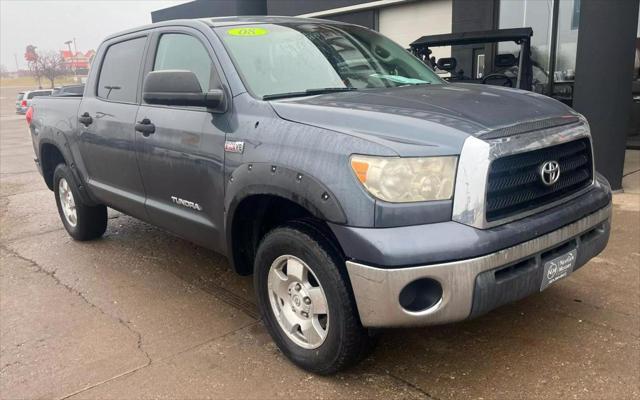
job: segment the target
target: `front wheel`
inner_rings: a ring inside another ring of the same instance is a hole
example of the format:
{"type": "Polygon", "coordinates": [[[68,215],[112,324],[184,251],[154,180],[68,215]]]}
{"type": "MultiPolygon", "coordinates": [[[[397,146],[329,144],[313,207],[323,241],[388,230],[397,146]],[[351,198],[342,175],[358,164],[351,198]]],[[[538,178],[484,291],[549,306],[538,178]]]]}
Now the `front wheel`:
{"type": "Polygon", "coordinates": [[[260,243],[255,261],[254,282],[258,304],[267,328],[281,351],[294,363],[307,370],[321,374],[334,373],[358,361],[365,355],[370,346],[367,330],[361,326],[353,297],[349,289],[346,275],[340,266],[343,260],[335,246],[321,231],[312,225],[300,222],[272,230],[260,243]]]}

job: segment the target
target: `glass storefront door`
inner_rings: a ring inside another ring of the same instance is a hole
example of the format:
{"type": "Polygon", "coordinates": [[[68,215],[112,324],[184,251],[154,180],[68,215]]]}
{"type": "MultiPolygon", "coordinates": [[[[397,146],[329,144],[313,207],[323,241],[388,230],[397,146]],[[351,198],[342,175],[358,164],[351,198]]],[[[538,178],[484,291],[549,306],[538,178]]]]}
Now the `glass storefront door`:
{"type": "MultiPolygon", "coordinates": [[[[527,0],[521,1],[505,0],[501,0],[499,11],[499,29],[511,28],[532,27],[533,33],[531,47],[533,66],[533,87],[535,92],[544,93],[548,81],[551,35],[551,26],[553,10],[553,0],[527,0]]],[[[514,43],[500,43],[498,47],[498,54],[513,53],[517,58],[519,55],[519,46],[514,43]]]]}

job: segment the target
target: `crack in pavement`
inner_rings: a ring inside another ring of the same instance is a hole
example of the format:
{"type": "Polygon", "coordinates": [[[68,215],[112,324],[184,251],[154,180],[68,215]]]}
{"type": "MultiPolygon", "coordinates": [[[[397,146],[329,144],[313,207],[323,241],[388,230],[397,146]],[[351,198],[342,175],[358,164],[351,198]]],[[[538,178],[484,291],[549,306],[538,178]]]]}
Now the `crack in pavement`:
{"type": "Polygon", "coordinates": [[[12,197],[28,194],[30,194],[44,191],[45,189],[39,189],[37,190],[28,191],[22,192],[18,192],[11,194],[5,195],[1,195],[0,198],[5,199],[9,199],[12,197]]]}
{"type": "MultiPolygon", "coordinates": [[[[260,322],[261,321],[252,321],[241,327],[216,337],[208,339],[200,343],[164,358],[159,358],[154,361],[157,363],[163,361],[172,359],[182,354],[208,344],[224,338],[237,332],[252,326],[260,322]]],[[[65,400],[76,396],[84,392],[126,376],[134,374],[150,365],[151,363],[132,369],[107,379],[91,385],[60,398],[57,400],[65,400]]]]}
{"type": "MultiPolygon", "coordinates": [[[[22,191],[22,192],[19,191],[8,194],[7,194],[0,196],[0,198],[7,199],[18,196],[35,193],[42,192],[52,192],[47,187],[33,190],[22,191]]],[[[26,185],[20,185],[23,186],[28,186],[26,185]]]]}
{"type": "MultiPolygon", "coordinates": [[[[260,320],[261,316],[255,304],[227,289],[212,282],[207,282],[200,280],[193,282],[187,280],[179,274],[164,268],[162,269],[177,277],[179,279],[194,285],[198,289],[239,310],[255,320],[260,320]]],[[[36,233],[32,233],[7,240],[4,241],[9,244],[16,243],[28,239],[32,239],[36,237],[64,230],[64,227],[53,229],[36,233]]],[[[111,220],[120,218],[124,215],[117,215],[107,218],[111,220]]],[[[134,251],[134,248],[123,246],[127,250],[134,251]]],[[[143,255],[142,258],[149,257],[143,255]]]]}
{"type": "Polygon", "coordinates": [[[4,240],[6,244],[10,244],[14,243],[33,238],[36,238],[40,236],[59,231],[64,230],[64,227],[59,228],[43,231],[36,233],[29,233],[22,236],[15,237],[8,240],[4,240]]]}
{"type": "Polygon", "coordinates": [[[152,361],[151,357],[143,347],[143,341],[142,334],[138,331],[131,327],[129,323],[121,318],[106,311],[96,304],[92,302],[81,292],[69,285],[61,281],[59,277],[55,275],[57,270],[49,271],[44,268],[35,261],[22,255],[1,243],[0,248],[10,255],[28,263],[35,268],[37,272],[45,274],[55,281],[57,285],[61,286],[71,293],[76,295],[82,299],[86,304],[93,308],[94,308],[104,315],[116,321],[126,329],[137,337],[137,350],[144,355],[147,360],[145,364],[130,371],[127,372],[130,373],[138,369],[151,365],[152,361]]]}
{"type": "Polygon", "coordinates": [[[440,400],[439,398],[434,396],[420,387],[413,383],[405,379],[395,375],[391,373],[387,373],[388,376],[400,383],[413,389],[421,394],[425,396],[426,399],[433,400],[440,400]]]}
{"type": "Polygon", "coordinates": [[[0,368],[0,374],[2,373],[9,368],[15,365],[20,365],[22,364],[21,361],[17,360],[19,361],[13,361],[15,362],[8,363],[2,366],[2,368],[0,368]]]}
{"type": "MultiPolygon", "coordinates": [[[[62,396],[57,399],[61,400],[65,400],[84,392],[122,377],[130,375],[150,366],[154,362],[158,362],[168,360],[176,357],[180,355],[221,339],[260,323],[260,318],[249,322],[238,328],[215,337],[206,340],[163,358],[159,358],[152,360],[150,356],[143,346],[143,337],[141,333],[130,326],[128,322],[117,316],[107,312],[99,306],[92,302],[81,292],[69,285],[61,281],[56,274],[57,270],[52,271],[48,271],[34,260],[24,256],[3,244],[0,244],[0,249],[7,252],[10,255],[26,262],[36,269],[36,272],[45,274],[53,280],[57,285],[61,286],[71,293],[76,295],[82,299],[86,304],[112,319],[116,321],[137,337],[137,350],[143,354],[147,360],[144,364],[98,382],[93,383],[86,386],[71,393],[62,396]]],[[[233,302],[224,301],[232,305],[233,302]]],[[[7,364],[3,370],[9,367],[7,364]]],[[[240,308],[241,311],[247,311],[240,308]]]]}
{"type": "Polygon", "coordinates": [[[245,329],[249,328],[260,323],[260,319],[255,321],[251,321],[242,326],[218,336],[213,337],[203,341],[199,343],[163,358],[161,357],[156,359],[156,362],[159,362],[173,359],[174,358],[185,353],[225,338],[245,329]]]}
{"type": "Polygon", "coordinates": [[[151,364],[147,364],[132,369],[119,374],[112,377],[96,383],[87,386],[83,388],[71,393],[58,398],[58,400],[65,400],[89,390],[122,377],[130,375],[136,372],[149,366],[151,364]]]}
{"type": "Polygon", "coordinates": [[[24,174],[37,173],[37,171],[29,170],[24,170],[26,171],[8,172],[0,172],[0,176],[7,176],[20,175],[24,174]]]}

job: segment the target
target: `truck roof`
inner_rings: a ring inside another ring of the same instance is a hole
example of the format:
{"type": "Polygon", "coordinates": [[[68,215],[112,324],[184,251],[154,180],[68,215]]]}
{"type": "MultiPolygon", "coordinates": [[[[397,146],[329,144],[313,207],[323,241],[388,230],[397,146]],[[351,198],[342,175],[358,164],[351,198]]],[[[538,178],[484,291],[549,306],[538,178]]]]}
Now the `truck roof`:
{"type": "Polygon", "coordinates": [[[105,41],[120,36],[137,32],[165,26],[188,26],[196,28],[200,27],[204,24],[213,27],[219,27],[250,24],[269,23],[290,23],[311,22],[340,25],[351,25],[346,23],[337,21],[311,18],[284,16],[229,16],[225,17],[215,17],[192,19],[178,19],[160,22],[137,27],[115,33],[106,37],[105,41]]]}
{"type": "Polygon", "coordinates": [[[232,16],[228,17],[205,18],[200,20],[210,25],[215,27],[233,25],[260,23],[272,23],[315,22],[338,24],[346,24],[342,22],[330,20],[287,16],[232,16]]]}

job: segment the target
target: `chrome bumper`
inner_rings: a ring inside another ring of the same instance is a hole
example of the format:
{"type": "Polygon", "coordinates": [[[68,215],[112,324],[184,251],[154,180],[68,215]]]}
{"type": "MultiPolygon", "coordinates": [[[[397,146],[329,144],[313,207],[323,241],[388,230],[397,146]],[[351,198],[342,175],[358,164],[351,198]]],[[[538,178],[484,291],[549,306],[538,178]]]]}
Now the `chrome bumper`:
{"type": "Polygon", "coordinates": [[[542,253],[573,239],[578,240],[578,248],[582,238],[609,220],[611,213],[611,206],[609,205],[577,221],[552,232],[528,241],[481,257],[445,263],[397,269],[384,269],[365,265],[350,261],[346,263],[362,324],[367,327],[384,327],[430,325],[449,323],[465,319],[470,316],[473,304],[474,289],[477,275],[483,272],[500,268],[542,253]],[[400,293],[405,286],[418,278],[429,278],[437,280],[442,285],[442,299],[432,307],[418,312],[411,312],[400,306],[399,299],[400,293]]]}

